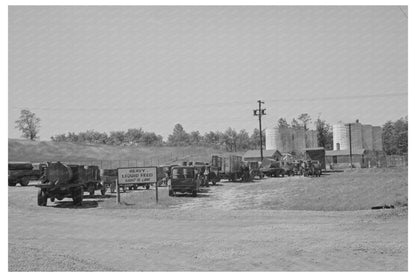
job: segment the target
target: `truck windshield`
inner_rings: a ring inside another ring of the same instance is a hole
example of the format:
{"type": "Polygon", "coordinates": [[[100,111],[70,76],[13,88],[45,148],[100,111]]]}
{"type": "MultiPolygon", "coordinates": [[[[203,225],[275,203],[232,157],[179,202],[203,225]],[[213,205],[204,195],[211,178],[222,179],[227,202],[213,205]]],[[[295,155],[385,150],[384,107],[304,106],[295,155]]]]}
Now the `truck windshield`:
{"type": "Polygon", "coordinates": [[[194,178],[194,169],[192,168],[174,168],[172,171],[172,179],[185,179],[194,178]]]}

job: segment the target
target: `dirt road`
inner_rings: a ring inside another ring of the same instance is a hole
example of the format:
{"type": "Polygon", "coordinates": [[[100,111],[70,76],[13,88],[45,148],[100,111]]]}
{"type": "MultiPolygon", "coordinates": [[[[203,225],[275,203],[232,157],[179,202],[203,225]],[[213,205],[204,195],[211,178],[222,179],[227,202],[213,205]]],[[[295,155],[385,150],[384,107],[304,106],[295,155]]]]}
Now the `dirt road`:
{"type": "MultiPolygon", "coordinates": [[[[160,190],[161,202],[166,201],[167,205],[145,208],[133,204],[116,207],[114,196],[86,199],[82,208],[75,208],[67,198],[56,204],[49,203],[47,207],[37,207],[36,202],[36,189],[32,187],[9,187],[9,271],[166,271],[282,271],[406,271],[408,266],[407,253],[407,209],[383,210],[348,210],[344,211],[308,210],[296,209],[296,202],[291,204],[289,199],[302,198],[311,193],[311,207],[315,207],[314,192],[302,191],[301,186],[311,185],[310,180],[303,184],[304,179],[294,177],[268,180],[245,184],[224,182],[221,186],[207,188],[197,198],[187,197],[168,198],[165,187],[160,190]],[[286,182],[292,185],[294,193],[287,193],[290,187],[286,182]],[[286,210],[287,206],[295,209],[286,210]]],[[[153,196],[154,191],[139,190],[126,193],[122,197],[126,202],[153,196]]]]}

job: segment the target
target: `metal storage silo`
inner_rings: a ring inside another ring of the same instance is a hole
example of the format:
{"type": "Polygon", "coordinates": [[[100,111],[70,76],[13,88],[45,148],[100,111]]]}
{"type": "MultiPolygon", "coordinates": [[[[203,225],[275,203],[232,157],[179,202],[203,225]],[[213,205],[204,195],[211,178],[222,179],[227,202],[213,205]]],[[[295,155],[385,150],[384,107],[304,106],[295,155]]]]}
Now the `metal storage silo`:
{"type": "Polygon", "coordinates": [[[381,151],[383,150],[382,139],[382,128],[379,126],[373,126],[373,140],[372,138],[373,145],[373,149],[377,151],[381,151]]]}
{"type": "Polygon", "coordinates": [[[278,149],[277,144],[279,133],[279,132],[278,128],[267,128],[265,131],[266,138],[265,141],[266,146],[266,150],[274,150],[278,149]]]}
{"type": "MultiPolygon", "coordinates": [[[[362,130],[362,126],[358,121],[355,123],[350,123],[351,127],[351,145],[352,149],[362,149],[363,147],[362,130]]],[[[348,125],[350,124],[346,124],[347,126],[347,128],[349,128],[348,125]]],[[[346,137],[349,137],[349,129],[348,132],[348,136],[346,137]]]]}
{"type": "Polygon", "coordinates": [[[362,138],[363,148],[367,150],[373,150],[373,129],[372,125],[362,125],[362,138]]]}
{"type": "Polygon", "coordinates": [[[336,150],[345,150],[349,149],[349,142],[347,128],[345,124],[341,122],[339,122],[333,125],[333,149],[336,150]]]}
{"type": "Polygon", "coordinates": [[[318,147],[318,141],[317,136],[318,132],[315,130],[309,130],[307,131],[306,132],[306,140],[305,147],[308,148],[313,148],[318,147]]]}
{"type": "Polygon", "coordinates": [[[290,150],[286,152],[296,151],[300,151],[306,148],[306,136],[304,128],[298,128],[300,129],[294,128],[293,130],[294,136],[291,137],[294,137],[293,146],[290,150]]]}

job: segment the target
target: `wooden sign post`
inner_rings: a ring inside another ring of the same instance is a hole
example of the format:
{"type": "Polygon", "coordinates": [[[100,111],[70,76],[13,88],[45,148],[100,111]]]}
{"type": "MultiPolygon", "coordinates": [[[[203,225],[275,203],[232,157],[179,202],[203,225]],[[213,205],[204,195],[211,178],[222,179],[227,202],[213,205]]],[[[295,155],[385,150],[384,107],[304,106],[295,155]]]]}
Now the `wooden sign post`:
{"type": "Polygon", "coordinates": [[[117,200],[117,204],[118,204],[122,203],[120,201],[120,188],[118,180],[118,177],[116,180],[116,188],[117,198],[116,196],[117,200]]]}
{"type": "Polygon", "coordinates": [[[158,204],[158,182],[155,183],[156,198],[156,204],[158,204]]]}

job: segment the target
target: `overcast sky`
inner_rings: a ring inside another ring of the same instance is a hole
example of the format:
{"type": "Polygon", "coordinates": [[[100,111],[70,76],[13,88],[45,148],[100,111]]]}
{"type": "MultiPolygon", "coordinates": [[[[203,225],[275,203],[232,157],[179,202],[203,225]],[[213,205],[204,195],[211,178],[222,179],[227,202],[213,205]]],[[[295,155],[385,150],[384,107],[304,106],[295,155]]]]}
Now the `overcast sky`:
{"type": "Polygon", "coordinates": [[[273,127],[280,116],[290,120],[301,113],[309,113],[314,120],[319,116],[332,124],[340,120],[347,122],[359,119],[363,123],[377,125],[407,115],[407,92],[408,31],[407,8],[395,6],[369,7],[285,7],[281,6],[263,7],[160,7],[103,7],[32,7],[16,6],[9,9],[9,138],[21,137],[14,124],[22,108],[28,108],[41,118],[40,140],[49,140],[50,136],[62,133],[85,131],[89,129],[106,132],[141,127],[146,131],[152,131],[167,138],[176,123],[181,123],[187,132],[199,130],[201,134],[211,130],[246,129],[250,134],[259,124],[253,113],[259,99],[264,101],[267,115],[263,119],[263,128],[273,127]]]}

